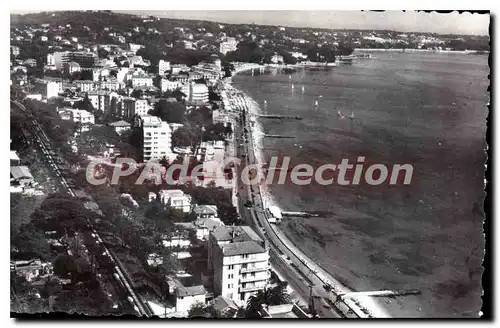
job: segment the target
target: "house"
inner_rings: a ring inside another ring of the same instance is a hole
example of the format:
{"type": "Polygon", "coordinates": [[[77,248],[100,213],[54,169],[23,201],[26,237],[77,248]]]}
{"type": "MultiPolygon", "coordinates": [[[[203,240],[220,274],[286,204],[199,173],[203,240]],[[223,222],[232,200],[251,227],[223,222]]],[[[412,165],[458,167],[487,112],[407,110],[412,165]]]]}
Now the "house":
{"type": "MultiPolygon", "coordinates": [[[[160,198],[160,201],[164,204],[188,214],[191,210],[191,196],[184,194],[183,190],[175,189],[170,190],[160,190],[159,194],[160,198]]],[[[150,202],[156,199],[156,194],[150,191],[149,196],[149,200],[150,202]]]]}
{"type": "Polygon", "coordinates": [[[206,299],[207,293],[205,289],[202,285],[189,286],[185,286],[186,282],[183,283],[177,279],[169,277],[167,277],[166,282],[168,288],[167,293],[170,303],[174,304],[174,306],[171,310],[167,309],[167,317],[187,317],[189,309],[196,303],[206,304],[206,299]]]}
{"type": "Polygon", "coordinates": [[[38,278],[44,278],[53,275],[53,265],[49,262],[43,262],[39,259],[31,259],[33,260],[15,261],[11,261],[10,265],[11,271],[13,271],[18,275],[24,277],[28,282],[32,282],[34,280],[38,278]]]}
{"type": "Polygon", "coordinates": [[[213,306],[215,310],[216,310],[226,318],[235,316],[237,312],[239,307],[238,306],[235,302],[228,298],[220,295],[213,300],[213,306]]]}
{"type": "Polygon", "coordinates": [[[11,166],[10,170],[11,182],[11,186],[12,184],[16,185],[17,184],[23,187],[26,187],[33,184],[34,183],[34,179],[30,172],[29,168],[26,166],[11,166]]]}
{"type": "Polygon", "coordinates": [[[131,124],[123,120],[119,120],[121,121],[114,122],[109,124],[109,126],[113,127],[118,134],[120,134],[125,131],[129,130],[131,126],[131,124]]]}

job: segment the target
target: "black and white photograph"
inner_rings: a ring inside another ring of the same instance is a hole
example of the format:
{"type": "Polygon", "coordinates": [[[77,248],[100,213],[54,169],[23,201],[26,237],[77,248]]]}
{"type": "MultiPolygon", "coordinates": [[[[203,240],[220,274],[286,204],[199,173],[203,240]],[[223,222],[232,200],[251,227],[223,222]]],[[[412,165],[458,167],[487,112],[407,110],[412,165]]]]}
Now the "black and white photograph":
{"type": "Polygon", "coordinates": [[[487,165],[491,146],[487,138],[491,95],[490,12],[461,11],[263,10],[160,10],[155,10],[61,10],[10,10],[10,261],[10,318],[55,314],[71,316],[173,319],[321,319],[481,319],[485,300],[485,257],[490,255],[484,226],[493,219],[487,209],[487,165]]]}

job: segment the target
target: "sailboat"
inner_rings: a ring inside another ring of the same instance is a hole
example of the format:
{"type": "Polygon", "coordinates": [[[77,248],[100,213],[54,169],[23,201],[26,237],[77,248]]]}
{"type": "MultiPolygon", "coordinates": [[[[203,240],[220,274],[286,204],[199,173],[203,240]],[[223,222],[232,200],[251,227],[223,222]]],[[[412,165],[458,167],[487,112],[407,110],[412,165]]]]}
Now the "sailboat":
{"type": "Polygon", "coordinates": [[[317,106],[318,106],[318,100],[315,100],[315,101],[314,105],[317,106]]]}
{"type": "Polygon", "coordinates": [[[305,90],[304,86],[302,86],[301,89],[302,92],[306,91],[305,90]]]}
{"type": "Polygon", "coordinates": [[[264,104],[267,105],[267,100],[264,100],[264,104]]]}
{"type": "Polygon", "coordinates": [[[354,118],[354,112],[352,111],[350,116],[349,119],[353,120],[354,118]]]}
{"type": "Polygon", "coordinates": [[[294,88],[294,84],[291,85],[292,91],[294,88]]]}
{"type": "Polygon", "coordinates": [[[289,75],[289,80],[291,80],[291,75],[289,75]]]}

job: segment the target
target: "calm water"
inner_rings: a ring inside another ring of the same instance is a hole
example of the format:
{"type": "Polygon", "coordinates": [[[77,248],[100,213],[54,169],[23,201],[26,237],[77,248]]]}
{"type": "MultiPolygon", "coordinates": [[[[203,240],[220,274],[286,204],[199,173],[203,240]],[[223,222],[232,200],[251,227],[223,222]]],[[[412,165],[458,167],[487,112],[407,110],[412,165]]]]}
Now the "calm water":
{"type": "Polygon", "coordinates": [[[292,157],[292,164],[307,163],[317,167],[325,163],[339,163],[343,157],[355,163],[357,156],[365,156],[366,162],[387,164],[408,163],[414,166],[412,185],[407,186],[317,186],[297,186],[289,184],[270,187],[276,201],[283,210],[319,210],[332,213],[326,217],[293,219],[283,223],[281,227],[296,244],[342,282],[356,290],[405,289],[419,289],[423,294],[382,301],[393,315],[409,317],[475,317],[481,308],[481,265],[484,249],[482,229],[483,183],[485,155],[485,138],[488,95],[486,90],[489,83],[487,57],[446,54],[377,54],[375,59],[357,61],[354,65],[338,67],[328,72],[295,72],[289,80],[288,74],[241,75],[234,78],[235,86],[248,93],[266,113],[303,116],[303,121],[261,120],[264,133],[293,135],[296,139],[263,139],[264,156],[287,155],[292,157]],[[347,116],[354,112],[354,120],[337,118],[338,109],[347,116]]]}

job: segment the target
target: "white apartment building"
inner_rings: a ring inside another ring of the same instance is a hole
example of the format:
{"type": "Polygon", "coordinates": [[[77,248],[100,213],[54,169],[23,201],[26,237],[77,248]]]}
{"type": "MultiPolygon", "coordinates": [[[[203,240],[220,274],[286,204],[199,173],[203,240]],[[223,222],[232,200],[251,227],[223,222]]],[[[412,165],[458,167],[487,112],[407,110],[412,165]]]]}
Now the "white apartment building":
{"type": "Polygon", "coordinates": [[[89,130],[91,125],[95,124],[95,119],[93,114],[85,110],[77,109],[64,109],[59,111],[59,114],[62,120],[70,120],[81,124],[80,132],[84,132],[89,130]]]}
{"type": "Polygon", "coordinates": [[[146,115],[142,117],[143,139],[143,160],[146,162],[152,159],[160,159],[171,154],[171,129],[168,123],[163,121],[158,117],[146,115]]]}
{"type": "Polygon", "coordinates": [[[100,90],[96,90],[98,91],[89,91],[87,94],[89,99],[92,104],[94,109],[106,112],[110,109],[111,103],[112,98],[118,98],[118,94],[110,91],[100,90]]]}
{"type": "Polygon", "coordinates": [[[44,98],[49,99],[53,97],[58,97],[59,93],[63,92],[63,85],[61,80],[59,79],[43,78],[45,79],[39,79],[35,81],[35,90],[39,92],[44,98]]]}
{"type": "MultiPolygon", "coordinates": [[[[185,213],[189,213],[191,210],[191,202],[192,200],[190,195],[186,195],[182,190],[176,189],[171,190],[159,190],[159,196],[162,203],[171,207],[179,210],[185,213]]],[[[157,198],[155,193],[149,193],[149,200],[150,202],[157,198]]]]}
{"type": "Polygon", "coordinates": [[[221,42],[219,51],[224,55],[229,52],[234,51],[237,49],[237,45],[238,43],[235,38],[233,38],[229,37],[225,42],[221,42]]]}
{"type": "Polygon", "coordinates": [[[240,305],[246,304],[248,298],[266,287],[270,276],[269,271],[269,254],[267,241],[263,241],[249,226],[219,226],[210,232],[208,243],[208,269],[213,272],[214,278],[214,293],[231,299],[240,305]]]}
{"type": "Polygon", "coordinates": [[[109,79],[107,80],[106,80],[99,82],[99,85],[100,89],[110,90],[114,91],[118,91],[120,87],[119,83],[117,79],[109,79]]]}
{"type": "Polygon", "coordinates": [[[81,92],[87,92],[95,90],[95,85],[93,81],[85,80],[77,80],[72,83],[78,88],[79,88],[81,92]]]}
{"type": "Polygon", "coordinates": [[[183,85],[183,83],[179,81],[171,81],[167,79],[161,79],[161,81],[160,88],[161,92],[172,91],[182,87],[183,85]]]}
{"type": "Polygon", "coordinates": [[[187,95],[186,100],[190,102],[205,103],[209,102],[209,92],[208,87],[204,84],[203,84],[191,82],[182,87],[181,91],[185,94],[187,95]]]}
{"type": "Polygon", "coordinates": [[[123,99],[122,103],[123,107],[123,116],[127,118],[130,118],[136,115],[141,116],[146,116],[151,108],[151,107],[146,99],[125,98],[127,99],[123,99]]]}
{"type": "Polygon", "coordinates": [[[158,73],[160,76],[165,75],[163,74],[167,71],[170,71],[170,62],[162,60],[159,60],[158,67],[158,73]]]}
{"type": "Polygon", "coordinates": [[[145,75],[135,75],[137,76],[133,76],[131,80],[132,84],[133,89],[134,88],[142,86],[153,86],[153,79],[151,76],[145,75]]]}
{"type": "Polygon", "coordinates": [[[284,59],[283,60],[283,56],[276,54],[278,53],[273,53],[275,54],[271,57],[271,62],[275,64],[282,63],[283,63],[284,59]]]}

